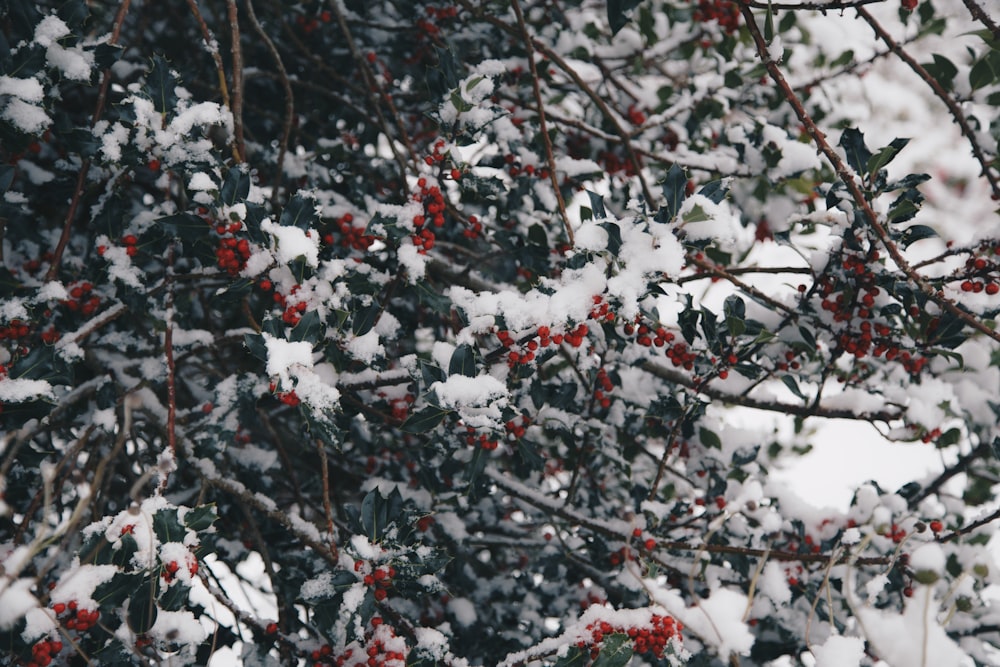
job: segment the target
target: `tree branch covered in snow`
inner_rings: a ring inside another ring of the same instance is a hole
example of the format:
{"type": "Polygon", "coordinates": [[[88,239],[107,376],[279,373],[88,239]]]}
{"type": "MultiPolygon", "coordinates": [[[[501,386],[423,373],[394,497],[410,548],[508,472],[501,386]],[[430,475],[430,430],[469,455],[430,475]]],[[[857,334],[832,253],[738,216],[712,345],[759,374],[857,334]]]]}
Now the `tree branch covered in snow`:
{"type": "Polygon", "coordinates": [[[84,664],[483,665],[996,665],[1000,659],[996,523],[1000,467],[1000,215],[1000,50],[995,13],[976,0],[763,2],[734,0],[259,2],[118,3],[43,0],[0,5],[0,653],[10,665],[84,664]],[[832,446],[844,467],[811,478],[805,465],[832,446]],[[831,485],[850,495],[839,507],[816,507],[831,485]]]}

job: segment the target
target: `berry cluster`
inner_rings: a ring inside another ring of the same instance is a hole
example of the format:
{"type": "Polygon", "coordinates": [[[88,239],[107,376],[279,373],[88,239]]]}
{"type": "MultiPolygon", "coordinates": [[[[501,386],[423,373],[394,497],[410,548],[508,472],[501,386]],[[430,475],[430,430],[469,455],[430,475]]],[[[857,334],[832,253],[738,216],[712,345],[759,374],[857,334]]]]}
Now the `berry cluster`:
{"type": "Polygon", "coordinates": [[[427,39],[431,41],[437,40],[440,35],[440,28],[434,21],[444,21],[453,19],[458,15],[458,10],[457,6],[443,7],[439,8],[431,6],[426,6],[425,11],[427,18],[422,17],[417,19],[414,24],[418,31],[418,39],[427,39]]]}
{"type": "MultiPolygon", "coordinates": [[[[973,257],[968,258],[965,267],[966,277],[960,282],[960,289],[964,292],[978,293],[983,292],[991,296],[1000,293],[1000,285],[991,274],[997,268],[994,261],[983,256],[973,257]]],[[[987,244],[981,249],[994,255],[1000,254],[1000,246],[993,248],[987,244]]]]}
{"type": "MultiPolygon", "coordinates": [[[[138,240],[136,236],[132,234],[129,234],[122,236],[121,241],[123,246],[125,247],[126,253],[130,257],[134,257],[138,252],[138,248],[137,246],[138,240]]],[[[96,249],[99,256],[103,256],[107,250],[107,246],[103,245],[99,245],[96,249]]]]}
{"type": "Polygon", "coordinates": [[[491,438],[485,434],[476,435],[475,429],[471,427],[467,427],[465,440],[467,445],[471,447],[479,447],[486,451],[493,451],[497,449],[499,445],[499,441],[491,438]]]}
{"type": "Polygon", "coordinates": [[[374,589],[373,594],[377,601],[384,601],[388,595],[388,589],[392,587],[394,579],[397,573],[394,567],[391,566],[372,568],[369,562],[362,560],[356,560],[354,564],[354,571],[363,574],[362,579],[365,585],[374,589]]]}
{"type": "MultiPolygon", "coordinates": [[[[363,227],[356,227],[352,224],[354,219],[352,213],[346,213],[335,221],[336,227],[340,234],[339,245],[345,248],[351,248],[361,251],[366,251],[377,239],[373,236],[365,234],[363,227]]],[[[336,241],[332,232],[329,232],[323,236],[323,241],[329,246],[334,245],[336,241]]]]}
{"type": "MultiPolygon", "coordinates": [[[[432,229],[426,224],[429,220],[432,226],[436,228],[442,227],[445,221],[444,216],[445,207],[443,194],[437,185],[429,186],[426,178],[422,177],[416,182],[421,191],[412,195],[412,200],[423,203],[424,213],[414,216],[412,223],[415,230],[411,237],[414,245],[418,247],[421,254],[425,254],[429,250],[434,247],[436,236],[432,229]]],[[[444,145],[443,141],[439,141],[434,146],[435,153],[431,156],[427,156],[427,160],[443,160],[444,155],[439,152],[444,145]]],[[[457,180],[461,177],[461,173],[456,169],[452,169],[452,176],[457,180]]]]}
{"type": "Polygon", "coordinates": [[[594,305],[589,314],[589,318],[599,321],[603,320],[610,323],[615,321],[617,315],[611,309],[610,304],[605,301],[601,295],[594,295],[592,298],[594,305]]]}
{"type": "Polygon", "coordinates": [[[7,340],[16,341],[19,339],[26,338],[30,332],[30,327],[24,322],[18,319],[13,319],[4,327],[0,327],[0,340],[7,340]]]}
{"type": "Polygon", "coordinates": [[[738,6],[731,0],[698,0],[696,8],[693,15],[693,19],[698,22],[716,21],[727,33],[732,33],[738,30],[740,14],[738,6]]]}
{"type": "Polygon", "coordinates": [[[52,609],[64,627],[68,630],[74,630],[81,634],[95,626],[100,616],[100,610],[89,610],[84,608],[80,608],[76,600],[71,600],[67,603],[59,602],[52,604],[52,609]]]}
{"type": "MultiPolygon", "coordinates": [[[[296,326],[300,320],[303,313],[307,310],[308,306],[304,300],[298,300],[293,303],[288,303],[290,297],[298,293],[302,285],[297,284],[292,286],[287,296],[275,291],[273,297],[274,302],[283,309],[282,318],[283,322],[290,326],[296,326]]],[[[270,281],[266,281],[268,290],[271,286],[270,281]]],[[[260,287],[264,288],[264,282],[263,280],[260,287]]]]}
{"type": "MultiPolygon", "coordinates": [[[[837,287],[832,276],[823,276],[818,282],[818,291],[822,299],[820,308],[832,314],[835,323],[847,323],[847,327],[837,334],[837,349],[860,360],[870,355],[877,357],[883,356],[890,361],[897,359],[911,375],[918,375],[929,360],[925,357],[915,355],[901,348],[891,337],[892,331],[887,324],[873,321],[876,298],[881,294],[880,288],[875,285],[875,276],[868,268],[878,260],[879,252],[873,249],[865,257],[846,253],[841,262],[847,284],[834,294],[837,287]],[[853,324],[855,318],[863,320],[855,328],[853,324]]],[[[915,317],[920,313],[914,307],[910,314],[915,317]]],[[[933,321],[928,329],[934,329],[933,321]]]]}
{"type": "Polygon", "coordinates": [[[382,618],[375,617],[370,620],[373,629],[364,646],[358,647],[360,655],[352,660],[356,652],[354,648],[347,648],[342,655],[335,657],[328,657],[318,662],[314,663],[314,667],[320,667],[325,664],[331,664],[340,667],[405,667],[408,652],[408,648],[404,640],[396,634],[395,629],[384,623],[382,618]]]}
{"type": "Polygon", "coordinates": [[[63,645],[61,641],[50,639],[45,639],[33,644],[31,651],[31,660],[27,663],[26,667],[48,667],[53,661],[54,657],[58,655],[63,649],[63,645]]]}
{"type": "Polygon", "coordinates": [[[332,13],[328,10],[324,10],[316,17],[307,17],[301,14],[297,16],[295,22],[305,35],[310,35],[319,28],[320,23],[329,23],[332,19],[332,13]]]}
{"type": "Polygon", "coordinates": [[[540,326],[537,330],[535,336],[523,341],[519,341],[508,330],[497,330],[496,335],[503,347],[509,349],[508,356],[508,364],[512,369],[515,365],[529,363],[535,359],[535,352],[541,348],[546,348],[553,344],[558,346],[564,342],[574,347],[580,347],[584,339],[589,332],[589,328],[585,323],[581,323],[570,332],[553,334],[548,326],[540,326]]]}
{"type": "MultiPolygon", "coordinates": [[[[415,402],[416,398],[413,394],[408,393],[401,397],[389,399],[390,413],[393,419],[400,422],[404,421],[409,414],[411,406],[415,402]]],[[[383,399],[387,399],[387,395],[383,392],[378,392],[378,396],[383,399]]]]}
{"type": "Polygon", "coordinates": [[[248,240],[235,238],[235,234],[242,230],[242,222],[233,222],[228,225],[221,223],[217,224],[214,229],[219,238],[215,253],[218,266],[231,276],[235,276],[245,267],[250,255],[250,246],[248,240]]]}
{"type": "Polygon", "coordinates": [[[62,305],[72,312],[80,312],[84,315],[88,316],[95,312],[100,305],[101,299],[92,293],[93,288],[93,284],[88,281],[82,281],[78,283],[72,284],[69,290],[69,298],[61,301],[62,305]]]}
{"type": "Polygon", "coordinates": [[[532,164],[522,165],[513,154],[505,154],[504,161],[508,168],[508,172],[510,176],[515,178],[522,175],[533,177],[543,180],[548,180],[551,174],[547,168],[539,168],[532,164]]]}
{"type": "Polygon", "coordinates": [[[628,107],[626,114],[629,120],[633,125],[640,126],[646,122],[646,114],[633,104],[628,107]]]}
{"type": "MultiPolygon", "coordinates": [[[[676,340],[676,335],[661,326],[654,329],[641,322],[641,316],[637,316],[635,325],[626,323],[622,332],[629,337],[635,335],[637,344],[646,347],[665,348],[665,354],[674,367],[684,368],[686,370],[693,370],[695,362],[698,358],[698,354],[689,348],[686,342],[682,340],[676,340]]],[[[725,378],[729,373],[719,376],[725,378]]],[[[736,358],[731,355],[732,360],[736,358]]]]}
{"type": "Polygon", "coordinates": [[[32,274],[37,272],[46,264],[50,263],[53,258],[52,252],[47,251],[42,254],[41,258],[28,260],[23,265],[23,269],[27,272],[32,274]]]}
{"type": "MultiPolygon", "coordinates": [[[[174,560],[163,563],[161,570],[161,576],[166,584],[172,583],[177,579],[177,574],[181,568],[181,564],[174,560]]],[[[195,577],[199,570],[199,564],[195,558],[192,556],[187,559],[186,566],[191,577],[195,577]]]]}
{"type": "Polygon", "coordinates": [[[614,384],[604,368],[600,368],[597,372],[595,383],[595,388],[593,394],[594,400],[603,408],[608,409],[611,404],[611,400],[608,396],[614,388],[614,384]]]}
{"type": "Polygon", "coordinates": [[[605,621],[594,622],[587,626],[590,636],[589,640],[580,640],[577,644],[578,648],[585,649],[589,647],[592,660],[596,659],[605,636],[613,634],[625,634],[633,641],[633,652],[640,655],[649,654],[662,659],[667,653],[668,644],[673,641],[680,641],[683,625],[670,616],[653,614],[650,623],[652,627],[646,628],[632,627],[626,628],[615,626],[605,621]]]}
{"type": "Polygon", "coordinates": [[[522,415],[517,418],[507,421],[505,425],[505,429],[511,439],[515,440],[519,440],[525,435],[527,426],[531,424],[531,419],[526,415],[522,415]]]}

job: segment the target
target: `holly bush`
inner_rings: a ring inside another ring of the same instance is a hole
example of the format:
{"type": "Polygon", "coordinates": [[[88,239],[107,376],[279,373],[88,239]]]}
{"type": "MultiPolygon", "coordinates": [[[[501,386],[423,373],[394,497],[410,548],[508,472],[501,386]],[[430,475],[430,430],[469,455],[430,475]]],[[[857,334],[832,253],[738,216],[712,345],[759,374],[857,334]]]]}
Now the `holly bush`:
{"type": "Polygon", "coordinates": [[[97,2],[0,1],[0,472],[0,662],[11,665],[239,664],[382,665],[997,665],[1000,656],[995,530],[1000,473],[1000,216],[1000,35],[996,13],[979,0],[462,0],[97,2]],[[870,425],[871,442],[893,442],[902,461],[923,447],[939,451],[940,468],[895,490],[872,481],[856,488],[849,508],[819,510],[808,504],[811,479],[794,491],[768,475],[809,451],[815,436],[846,420],[870,425]]]}

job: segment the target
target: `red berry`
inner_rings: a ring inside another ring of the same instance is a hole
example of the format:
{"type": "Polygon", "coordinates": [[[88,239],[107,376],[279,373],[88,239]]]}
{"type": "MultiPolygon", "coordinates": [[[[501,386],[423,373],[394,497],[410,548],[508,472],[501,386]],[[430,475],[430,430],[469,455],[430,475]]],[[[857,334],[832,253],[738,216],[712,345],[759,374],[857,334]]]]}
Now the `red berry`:
{"type": "Polygon", "coordinates": [[[278,633],[278,628],[277,624],[272,622],[267,625],[265,630],[266,634],[271,635],[278,633]]]}
{"type": "Polygon", "coordinates": [[[934,533],[938,533],[942,531],[944,527],[942,522],[939,520],[934,520],[929,523],[929,526],[934,533]]]}

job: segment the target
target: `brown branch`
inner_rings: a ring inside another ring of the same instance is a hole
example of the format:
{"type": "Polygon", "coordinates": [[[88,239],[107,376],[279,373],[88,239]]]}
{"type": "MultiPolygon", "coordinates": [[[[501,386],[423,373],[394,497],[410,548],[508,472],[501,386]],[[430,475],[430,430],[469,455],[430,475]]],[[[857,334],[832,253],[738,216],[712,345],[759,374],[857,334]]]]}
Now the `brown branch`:
{"type": "Polygon", "coordinates": [[[689,252],[686,260],[710,274],[726,280],[746,293],[778,310],[783,311],[793,316],[798,314],[797,310],[776,300],[744,282],[727,270],[704,259],[698,259],[695,253],[689,252]]]}
{"type": "Polygon", "coordinates": [[[232,75],[233,80],[231,109],[234,120],[234,149],[237,158],[240,163],[246,162],[243,116],[243,64],[236,0],[227,0],[228,17],[231,39],[232,75]]]}
{"type": "Polygon", "coordinates": [[[983,442],[944,471],[916,495],[909,499],[908,506],[913,508],[926,498],[938,492],[943,485],[955,476],[966,471],[974,461],[990,454],[991,450],[991,443],[983,442]]]}
{"type": "Polygon", "coordinates": [[[245,505],[253,508],[285,528],[291,535],[310,548],[331,565],[335,567],[339,567],[339,561],[331,553],[329,545],[325,545],[300,530],[284,511],[274,509],[248,490],[240,483],[216,477],[206,476],[204,472],[199,470],[199,474],[207,484],[237,498],[245,505]]]}
{"type": "Polygon", "coordinates": [[[272,187],[272,208],[276,209],[280,200],[279,194],[283,177],[283,165],[289,142],[294,118],[294,96],[289,78],[281,57],[273,41],[264,30],[255,13],[252,0],[246,0],[247,15],[253,28],[261,39],[272,58],[278,71],[278,78],[285,94],[285,115],[282,125],[282,136],[279,143],[274,180],[272,187]]]}
{"type": "MultiPolygon", "coordinates": [[[[364,93],[377,117],[381,128],[386,137],[390,149],[399,167],[401,180],[405,182],[405,176],[408,170],[406,160],[399,153],[392,137],[388,129],[389,125],[373,92],[380,90],[366,57],[360,52],[338,2],[333,2],[331,5],[349,50],[356,65],[361,70],[364,80],[364,93]]],[[[412,160],[416,163],[416,157],[407,140],[405,143],[410,151],[412,160]]],[[[405,183],[401,183],[401,188],[405,188],[405,183]]]]}
{"type": "MultiPolygon", "coordinates": [[[[188,5],[198,24],[206,47],[212,57],[216,69],[220,92],[224,106],[232,111],[230,96],[223,63],[218,49],[218,45],[211,33],[197,5],[197,0],[187,0],[188,5]]],[[[233,157],[237,162],[241,162],[239,153],[234,142],[232,146],[233,157]]]]}
{"type": "MultiPolygon", "coordinates": [[[[598,519],[583,516],[570,509],[550,501],[539,493],[507,478],[502,472],[488,468],[484,473],[495,483],[511,495],[550,515],[557,516],[574,524],[604,535],[627,542],[632,540],[631,531],[621,530],[618,525],[598,519]]],[[[679,551],[699,553],[704,552],[715,554],[740,555],[754,557],[768,557],[776,560],[809,563],[828,563],[833,559],[830,555],[819,553],[801,553],[706,543],[696,544],[680,541],[658,541],[656,551],[679,551]]],[[[854,558],[849,554],[844,554],[835,560],[839,563],[851,562],[862,565],[885,565],[893,562],[893,556],[854,558]]],[[[664,560],[671,568],[677,565],[664,560]]],[[[655,554],[650,555],[656,560],[655,554]]]]}
{"type": "MultiPolygon", "coordinates": [[[[172,244],[167,251],[166,301],[165,305],[166,317],[166,329],[164,335],[164,353],[166,361],[167,377],[167,422],[166,426],[168,447],[171,456],[175,462],[177,457],[176,446],[176,409],[177,405],[176,386],[176,373],[173,346],[173,320],[174,292],[172,279],[174,258],[174,249],[172,244]]],[[[162,476],[161,483],[161,490],[165,490],[169,475],[165,472],[162,476]]]]}
{"type": "Polygon", "coordinates": [[[757,399],[748,396],[731,394],[705,384],[696,384],[692,378],[685,374],[662,366],[650,360],[641,363],[640,367],[658,378],[693,389],[700,393],[723,403],[802,417],[815,417],[835,419],[844,419],[888,422],[902,418],[902,411],[882,411],[870,413],[859,413],[852,410],[795,404],[757,399]]]}
{"type": "Polygon", "coordinates": [[[741,3],[740,9],[763,64],[813,141],[833,167],[839,178],[846,186],[855,204],[903,274],[911,281],[932,301],[972,328],[1000,343],[1000,332],[991,329],[970,313],[960,308],[931,285],[911,267],[866,198],[854,175],[837,152],[830,146],[825,134],[816,125],[789,84],[775,61],[770,57],[767,44],[756,22],[751,7],[741,3]]]}
{"type": "Polygon", "coordinates": [[[979,5],[976,0],[963,0],[972,17],[976,20],[980,22],[990,30],[995,40],[1000,40],[1000,25],[993,21],[979,5]]]}
{"type": "Polygon", "coordinates": [[[870,26],[878,37],[929,86],[934,93],[946,106],[971,147],[974,156],[981,166],[982,174],[989,182],[995,199],[1000,199],[1000,183],[981,147],[961,108],[934,77],[899,45],[875,18],[866,10],[858,7],[857,12],[870,26]]]}
{"type": "MultiPolygon", "coordinates": [[[[69,241],[72,225],[77,213],[91,163],[89,159],[84,159],[80,168],[69,208],[66,215],[61,234],[45,277],[46,282],[54,280],[58,272],[62,256],[69,241]]],[[[91,128],[99,121],[105,108],[112,70],[108,68],[103,71],[102,81],[91,122],[91,128]]],[[[113,45],[117,44],[125,17],[130,6],[131,0],[123,0],[116,15],[108,45],[113,45]]]]}
{"type": "Polygon", "coordinates": [[[955,540],[961,536],[972,532],[1000,518],[1000,508],[986,517],[974,522],[939,539],[940,542],[947,542],[955,540]]]}
{"type": "Polygon", "coordinates": [[[575,245],[574,234],[568,216],[565,203],[559,183],[551,140],[547,130],[546,116],[542,99],[537,68],[534,57],[535,53],[532,44],[532,40],[525,23],[519,0],[512,0],[512,4],[523,39],[532,78],[533,95],[536,101],[540,132],[542,137],[549,169],[550,180],[556,196],[559,211],[570,246],[575,245]]]}
{"type": "Polygon", "coordinates": [[[751,0],[745,3],[754,8],[760,9],[783,10],[809,10],[823,12],[834,10],[841,10],[860,7],[869,4],[882,4],[886,0],[832,0],[828,2],[769,3],[758,0],[751,0]]]}
{"type": "Polygon", "coordinates": [[[320,439],[316,439],[315,443],[318,451],[320,460],[323,494],[323,503],[327,524],[327,529],[331,535],[329,549],[334,559],[338,558],[338,550],[336,542],[336,530],[334,524],[330,497],[329,469],[325,447],[325,443],[320,439]]]}
{"type": "Polygon", "coordinates": [[[664,444],[664,450],[659,460],[655,477],[648,494],[647,499],[651,501],[655,499],[660,484],[668,468],[668,461],[677,437],[680,432],[692,409],[698,403],[693,396],[681,416],[675,420],[674,424],[664,444]]]}

